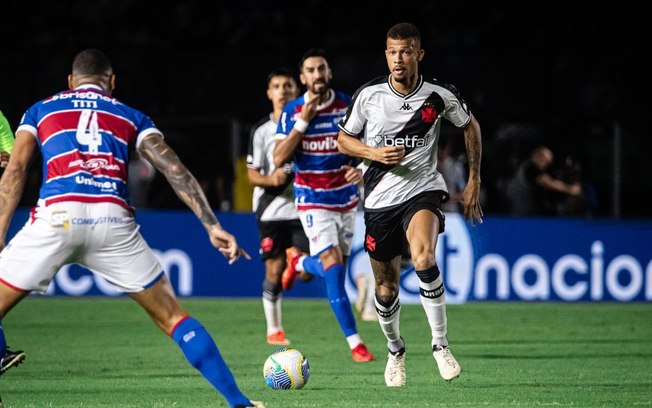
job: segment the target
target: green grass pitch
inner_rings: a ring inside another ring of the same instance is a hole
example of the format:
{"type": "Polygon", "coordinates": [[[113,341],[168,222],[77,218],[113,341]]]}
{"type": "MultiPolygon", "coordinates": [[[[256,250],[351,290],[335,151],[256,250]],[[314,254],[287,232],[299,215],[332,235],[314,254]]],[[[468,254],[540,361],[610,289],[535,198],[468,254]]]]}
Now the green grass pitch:
{"type": "MultiPolygon", "coordinates": [[[[378,360],[370,363],[354,363],[326,300],[284,299],[284,326],[294,346],[308,356],[312,376],[303,390],[275,391],[266,387],[261,368],[268,354],[277,348],[265,343],[265,327],[261,300],[209,299],[181,299],[185,307],[209,329],[241,387],[250,398],[264,401],[268,408],[311,407],[652,407],[652,304],[525,303],[472,303],[448,306],[449,336],[451,348],[463,368],[460,378],[448,384],[440,378],[430,352],[430,334],[421,305],[403,305],[401,313],[401,330],[406,343],[407,387],[386,388],[383,377],[386,355],[385,341],[377,322],[358,322],[359,331],[378,360]]],[[[47,298],[33,295],[17,306],[3,322],[9,346],[27,351],[26,362],[0,377],[0,394],[6,407],[227,407],[225,400],[187,363],[175,343],[156,328],[143,311],[129,298],[47,298]]]]}

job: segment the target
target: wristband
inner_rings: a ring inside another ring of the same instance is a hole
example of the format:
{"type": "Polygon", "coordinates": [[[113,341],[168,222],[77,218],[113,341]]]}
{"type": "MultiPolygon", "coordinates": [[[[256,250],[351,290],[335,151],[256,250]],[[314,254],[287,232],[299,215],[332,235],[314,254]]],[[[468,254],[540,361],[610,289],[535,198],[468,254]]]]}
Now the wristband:
{"type": "Polygon", "coordinates": [[[298,118],[295,123],[293,128],[297,130],[298,132],[305,133],[309,125],[309,122],[306,121],[301,118],[298,118]]]}

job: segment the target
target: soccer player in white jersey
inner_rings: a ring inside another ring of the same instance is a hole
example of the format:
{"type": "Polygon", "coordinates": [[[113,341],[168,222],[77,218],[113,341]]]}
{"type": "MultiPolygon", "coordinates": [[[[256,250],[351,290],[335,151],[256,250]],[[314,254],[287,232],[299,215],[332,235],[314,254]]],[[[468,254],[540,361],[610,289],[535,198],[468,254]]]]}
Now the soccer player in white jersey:
{"type": "MultiPolygon", "coordinates": [[[[280,167],[274,167],[273,155],[279,118],[284,105],[298,96],[299,90],[297,83],[290,71],[279,67],[267,76],[267,96],[272,104],[272,112],[252,128],[247,158],[248,178],[254,187],[253,198],[253,209],[257,218],[260,240],[260,253],[265,265],[265,278],[262,285],[262,299],[267,328],[267,343],[275,345],[290,345],[282,325],[282,311],[281,307],[282,291],[281,277],[286,265],[287,254],[304,253],[309,252],[309,245],[294,204],[294,194],[292,190],[293,172],[292,165],[288,163],[280,167]]],[[[302,280],[310,279],[312,275],[302,273],[302,280]]]]}
{"type": "Polygon", "coordinates": [[[432,334],[431,348],[441,376],[448,381],[460,376],[460,366],[448,347],[444,282],[435,261],[436,236],[444,230],[444,217],[439,208],[440,203],[449,199],[444,179],[437,171],[437,141],[442,118],[463,129],[469,165],[468,182],[463,194],[464,216],[473,224],[483,222],[480,195],[481,135],[479,125],[454,87],[422,76],[418,72],[418,65],[424,56],[419,29],[410,23],[399,23],[390,28],[386,37],[386,58],[390,73],[372,80],[358,89],[344,119],[339,124],[338,148],[343,153],[365,159],[365,249],[369,253],[376,282],[376,306],[382,331],[386,337],[389,351],[385,374],[386,386],[402,386],[406,384],[405,361],[405,342],[399,330],[400,305],[399,297],[400,258],[404,236],[409,243],[411,258],[420,283],[420,296],[432,334]],[[364,140],[357,138],[365,129],[364,140]]]}
{"type": "Polygon", "coordinates": [[[301,83],[307,87],[307,92],[285,105],[279,121],[274,158],[274,163],[277,167],[293,159],[296,169],[294,182],[295,202],[305,232],[310,242],[310,257],[294,257],[288,260],[289,267],[283,273],[282,281],[285,287],[293,281],[297,267],[314,272],[325,280],[327,296],[332,310],[347,341],[354,362],[366,362],[374,359],[359,335],[350,302],[345,289],[345,283],[347,259],[350,254],[357,206],[359,201],[359,186],[361,175],[352,158],[337,151],[338,123],[345,113],[351,97],[330,87],[332,75],[324,49],[310,49],[303,55],[299,65],[301,83]]]}
{"type": "MultiPolygon", "coordinates": [[[[33,104],[25,113],[17,129],[14,149],[0,184],[0,318],[4,316],[32,291],[45,291],[59,269],[66,264],[79,263],[120,288],[144,308],[158,327],[176,342],[188,360],[233,407],[263,407],[262,403],[251,401],[240,391],[231,372],[207,330],[181,306],[161,266],[140,233],[130,204],[127,187],[127,171],[130,153],[135,149],[165,176],[177,194],[197,216],[205,228],[210,241],[232,264],[242,256],[249,259],[249,255],[239,246],[234,236],[221,227],[196,179],[187,169],[148,116],[120,102],[111,95],[115,87],[115,77],[109,59],[100,50],[86,49],[75,56],[68,80],[69,89],[33,104]],[[5,237],[25,184],[29,162],[38,149],[43,156],[43,179],[38,202],[24,228],[5,247],[5,237]]],[[[0,323],[0,374],[24,360],[25,352],[7,350],[4,333],[0,323]]]]}

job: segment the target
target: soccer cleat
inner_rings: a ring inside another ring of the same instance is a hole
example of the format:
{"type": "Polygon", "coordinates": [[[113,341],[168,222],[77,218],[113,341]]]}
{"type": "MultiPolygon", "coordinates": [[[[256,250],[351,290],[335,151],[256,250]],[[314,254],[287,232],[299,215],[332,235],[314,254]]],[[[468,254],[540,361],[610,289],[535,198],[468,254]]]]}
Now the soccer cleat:
{"type": "Polygon", "coordinates": [[[252,404],[246,406],[239,404],[234,407],[236,408],[265,408],[265,406],[263,402],[259,401],[255,401],[251,400],[250,403],[252,404]]]}
{"type": "Polygon", "coordinates": [[[26,354],[22,350],[12,351],[6,349],[4,354],[0,360],[0,375],[4,374],[9,368],[16,366],[23,362],[25,358],[26,354]]]}
{"type": "Polygon", "coordinates": [[[290,290],[294,285],[298,272],[296,268],[296,265],[299,259],[303,254],[297,247],[292,246],[286,249],[286,267],[282,274],[281,282],[284,290],[290,290]]]}
{"type": "Polygon", "coordinates": [[[359,343],[355,348],[351,350],[352,354],[352,357],[355,362],[366,362],[373,361],[374,357],[363,343],[359,343]]]}
{"type": "Polygon", "coordinates": [[[282,330],[277,331],[277,332],[267,335],[267,343],[273,345],[288,345],[290,344],[290,340],[286,338],[285,334],[286,333],[282,330]]]}
{"type": "Polygon", "coordinates": [[[365,307],[361,314],[361,319],[364,321],[378,321],[378,315],[376,309],[375,311],[375,307],[371,307],[367,306],[368,307],[365,307]]]}
{"type": "Polygon", "coordinates": [[[364,310],[367,299],[368,289],[368,280],[367,276],[359,275],[356,279],[356,283],[358,295],[355,304],[355,308],[357,312],[362,314],[363,310],[364,310]]]}
{"type": "Polygon", "coordinates": [[[401,387],[406,385],[405,356],[405,349],[401,348],[398,352],[394,353],[389,351],[384,376],[387,387],[401,387]]]}
{"type": "Polygon", "coordinates": [[[444,380],[449,381],[459,377],[460,372],[461,368],[457,361],[447,346],[443,346],[435,345],[433,348],[433,357],[437,363],[440,374],[444,380]]]}

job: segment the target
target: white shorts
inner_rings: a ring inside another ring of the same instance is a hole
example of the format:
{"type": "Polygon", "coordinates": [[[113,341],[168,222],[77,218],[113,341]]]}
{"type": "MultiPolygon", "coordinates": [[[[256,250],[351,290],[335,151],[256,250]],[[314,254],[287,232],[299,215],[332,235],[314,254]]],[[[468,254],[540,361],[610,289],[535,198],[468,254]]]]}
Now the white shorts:
{"type": "Polygon", "coordinates": [[[319,254],[330,247],[339,246],[343,255],[348,257],[351,252],[351,246],[355,224],[356,208],[342,212],[319,209],[311,209],[303,211],[298,211],[301,222],[310,244],[310,254],[314,256],[319,254]]]}
{"type": "Polygon", "coordinates": [[[150,248],[142,237],[132,214],[118,205],[109,203],[92,203],[65,202],[46,206],[36,207],[27,222],[0,254],[0,280],[16,289],[30,291],[45,291],[51,281],[62,266],[73,263],[80,264],[113,284],[119,289],[125,292],[139,292],[154,283],[163,270],[150,248]]]}

